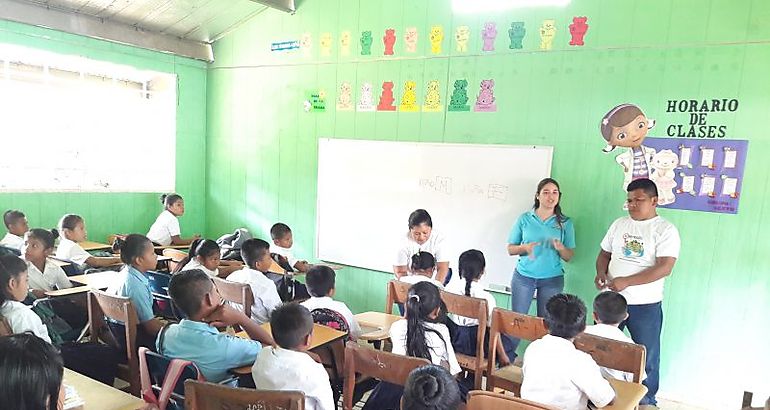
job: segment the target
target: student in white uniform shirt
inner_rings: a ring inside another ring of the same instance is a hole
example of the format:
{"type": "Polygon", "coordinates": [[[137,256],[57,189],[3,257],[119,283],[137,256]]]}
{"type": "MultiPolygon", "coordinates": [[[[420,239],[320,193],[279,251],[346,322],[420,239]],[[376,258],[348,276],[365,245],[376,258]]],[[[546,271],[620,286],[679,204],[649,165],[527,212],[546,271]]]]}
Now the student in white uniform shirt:
{"type": "Polygon", "coordinates": [[[252,291],[254,298],[254,303],[251,310],[251,315],[253,320],[260,324],[269,322],[272,311],[282,303],[278,293],[274,282],[264,275],[272,264],[269,251],[269,244],[265,241],[260,239],[252,238],[243,242],[241,249],[241,255],[246,265],[243,269],[234,272],[227,277],[228,281],[248,284],[252,291]]]}
{"type": "Polygon", "coordinates": [[[433,231],[433,226],[430,214],[425,209],[418,209],[410,214],[408,221],[408,226],[409,230],[399,250],[393,267],[395,275],[397,279],[403,276],[413,274],[409,269],[411,257],[421,251],[429,252],[433,255],[437,262],[437,271],[435,279],[442,283],[446,283],[449,278],[449,262],[448,255],[444,250],[444,244],[443,237],[438,233],[433,231]]]}
{"type": "Polygon", "coordinates": [[[574,338],[586,328],[586,308],[583,302],[574,295],[564,294],[557,294],[547,301],[545,321],[549,334],[531,343],[525,352],[523,366],[523,380],[520,397],[566,410],[586,410],[589,399],[596,407],[604,407],[612,403],[615,397],[615,392],[607,380],[603,378],[600,368],[589,354],[578,350],[573,343],[574,338]]]}
{"type": "Polygon", "coordinates": [[[33,293],[38,298],[45,297],[45,292],[50,291],[71,288],[72,284],[61,267],[51,261],[49,257],[54,251],[55,240],[58,236],[58,231],[35,228],[28,231],[25,235],[25,240],[22,252],[26,261],[28,266],[29,282],[29,286],[33,293]]]}
{"type": "Polygon", "coordinates": [[[312,298],[300,303],[304,306],[311,312],[316,309],[328,309],[338,313],[344,318],[348,326],[350,339],[357,340],[361,334],[361,329],[353,314],[344,302],[336,301],[332,299],[335,292],[335,279],[336,275],[333,269],[324,265],[315,265],[307,272],[306,279],[306,286],[312,298]]]}
{"type": "Polygon", "coordinates": [[[59,231],[62,236],[56,251],[56,258],[62,260],[69,261],[82,266],[99,268],[119,265],[121,262],[120,257],[97,257],[84,250],[78,243],[87,240],[87,232],[85,222],[81,216],[74,214],[67,214],[62,217],[59,223],[59,231]]]}
{"type": "MultiPolygon", "coordinates": [[[[305,273],[313,266],[306,261],[295,258],[291,249],[293,245],[293,234],[289,226],[283,223],[276,223],[271,228],[270,233],[273,243],[270,247],[270,253],[279,255],[283,260],[292,270],[305,273]]],[[[285,269],[287,266],[281,266],[285,269]]]]}
{"type": "Polygon", "coordinates": [[[175,193],[171,194],[163,194],[160,199],[165,209],[159,214],[146,236],[153,242],[161,246],[178,245],[188,245],[194,240],[200,237],[200,235],[195,235],[191,238],[182,238],[178,218],[184,215],[185,210],[184,201],[180,195],[175,193]]]}
{"type": "MultiPolygon", "coordinates": [[[[619,325],[628,318],[626,299],[621,294],[611,291],[606,291],[598,294],[594,300],[593,305],[594,310],[593,315],[594,319],[597,324],[586,327],[585,333],[629,343],[634,343],[632,339],[624,334],[622,330],[619,329],[619,325]]],[[[633,374],[613,369],[603,367],[601,368],[603,376],[633,382],[633,374]]],[[[643,369],[642,376],[642,380],[646,379],[646,374],[643,369]]]]}
{"type": "Polygon", "coordinates": [[[0,314],[8,323],[13,333],[23,333],[29,331],[49,343],[51,342],[47,329],[38,316],[32,311],[30,306],[25,305],[21,302],[26,298],[29,290],[28,281],[27,264],[17,256],[11,255],[0,256],[0,314]]]}
{"type": "Polygon", "coordinates": [[[203,239],[197,238],[191,244],[187,256],[180,261],[174,271],[175,273],[183,270],[200,269],[207,273],[209,276],[226,278],[232,272],[239,269],[243,266],[240,262],[234,261],[222,261],[221,258],[220,246],[214,241],[209,239],[203,239]]]}
{"type": "Polygon", "coordinates": [[[23,236],[29,229],[28,222],[24,213],[18,210],[9,210],[4,213],[3,218],[4,223],[8,232],[6,234],[0,242],[0,245],[20,252],[24,242],[23,236]]]}
{"type": "Polygon", "coordinates": [[[444,287],[442,283],[433,278],[436,271],[436,264],[434,256],[428,252],[420,251],[413,255],[412,254],[410,268],[412,274],[401,276],[398,280],[405,283],[414,284],[426,281],[432,283],[441,289],[444,287]]]}
{"type": "Polygon", "coordinates": [[[335,404],[328,374],[323,365],[317,362],[318,357],[307,352],[312,342],[313,322],[311,314],[305,307],[295,303],[287,303],[275,309],[270,320],[272,336],[278,346],[263,347],[252,368],[252,376],[257,390],[289,390],[302,391],[305,395],[305,410],[335,410],[335,404]]]}

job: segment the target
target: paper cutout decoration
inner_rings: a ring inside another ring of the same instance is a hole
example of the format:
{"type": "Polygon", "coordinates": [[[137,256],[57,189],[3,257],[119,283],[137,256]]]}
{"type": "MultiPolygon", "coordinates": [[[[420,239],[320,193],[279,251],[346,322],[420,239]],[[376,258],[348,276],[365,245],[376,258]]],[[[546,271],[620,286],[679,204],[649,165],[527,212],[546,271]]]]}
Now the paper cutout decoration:
{"type": "Polygon", "coordinates": [[[733,178],[725,176],[727,175],[722,175],[723,185],[722,191],[722,195],[728,196],[736,199],[738,195],[737,190],[737,186],[738,178],[733,178]]]}
{"type": "Polygon", "coordinates": [[[425,112],[439,112],[443,111],[443,107],[441,104],[441,98],[439,88],[439,80],[432,80],[428,82],[427,87],[424,104],[422,110],[425,112]]]}
{"type": "Polygon", "coordinates": [[[305,111],[308,112],[312,111],[315,112],[324,112],[326,109],[326,104],[325,100],[326,94],[324,90],[317,91],[312,91],[308,92],[309,98],[305,101],[303,103],[305,111]]]}
{"type": "Polygon", "coordinates": [[[542,50],[551,50],[552,46],[556,33],[555,20],[551,19],[545,19],[540,28],[540,35],[541,39],[540,48],[542,50]]]}
{"type": "Polygon", "coordinates": [[[277,42],[271,43],[271,51],[275,52],[280,51],[286,51],[299,48],[300,46],[298,40],[287,41],[277,42]]]}
{"type": "Polygon", "coordinates": [[[678,166],[679,158],[677,154],[667,148],[658,152],[653,156],[651,165],[654,170],[649,178],[656,184],[658,191],[658,204],[662,206],[674,203],[676,199],[673,191],[677,184],[675,180],[675,174],[674,169],[678,166]]]}
{"type": "Polygon", "coordinates": [[[462,53],[467,52],[467,46],[470,36],[470,28],[467,26],[459,26],[456,30],[455,36],[456,44],[456,51],[462,53]]]}
{"type": "Polygon", "coordinates": [[[685,174],[680,172],[680,176],[682,180],[682,187],[676,191],[679,193],[688,193],[693,196],[695,196],[694,183],[695,185],[695,176],[685,174]]]}
{"type": "Polygon", "coordinates": [[[737,159],[737,151],[728,147],[724,147],[723,149],[725,153],[723,168],[729,169],[736,167],[737,159]]]}
{"type": "Polygon", "coordinates": [[[518,22],[512,22],[508,33],[510,41],[509,49],[523,49],[523,40],[526,34],[525,23],[520,21],[518,22]]]}
{"type": "Polygon", "coordinates": [[[361,34],[360,45],[361,43],[361,55],[371,55],[371,47],[373,40],[371,31],[363,31],[361,34]]]}
{"type": "Polygon", "coordinates": [[[312,48],[312,37],[311,33],[307,32],[303,33],[300,39],[300,48],[302,52],[302,54],[306,57],[310,56],[312,48]]]}
{"type": "Polygon", "coordinates": [[[379,111],[394,111],[397,109],[393,103],[395,99],[393,93],[393,82],[387,81],[389,82],[383,82],[382,87],[382,91],[377,109],[379,111]]]}
{"type": "Polygon", "coordinates": [[[404,39],[406,47],[406,52],[411,53],[415,53],[417,45],[418,37],[418,32],[416,27],[410,27],[405,29],[404,39]]]}
{"type": "Polygon", "coordinates": [[[480,84],[480,91],[477,97],[474,107],[474,112],[494,112],[498,109],[495,102],[494,91],[493,92],[494,84],[494,80],[491,79],[487,80],[482,80],[480,84]]]}
{"type": "Polygon", "coordinates": [[[452,94],[450,100],[448,107],[448,111],[455,111],[457,112],[470,111],[470,106],[467,104],[468,100],[467,89],[468,83],[466,79],[462,79],[454,81],[454,89],[452,94]]]}
{"type": "Polygon", "coordinates": [[[383,38],[384,48],[384,55],[393,55],[394,53],[393,49],[396,41],[395,30],[393,29],[386,29],[385,34],[383,38]]]}
{"type": "Polygon", "coordinates": [[[600,129],[602,136],[607,143],[602,151],[607,154],[617,147],[622,147],[628,150],[616,156],[615,160],[622,168],[624,173],[623,192],[632,180],[643,178],[648,178],[651,174],[651,165],[656,149],[642,145],[649,130],[654,127],[655,121],[647,118],[640,108],[636,105],[627,103],[616,106],[609,111],[601,120],[600,129]]]}
{"type": "Polygon", "coordinates": [[[685,147],[682,145],[679,146],[680,152],[680,156],[679,165],[684,167],[691,168],[692,168],[692,164],[690,163],[692,150],[690,147],[685,147]]]}
{"type": "Polygon", "coordinates": [[[715,190],[716,182],[716,177],[709,175],[701,175],[701,183],[699,195],[704,196],[702,195],[708,196],[712,198],[716,196],[715,190]]]}
{"type": "Polygon", "coordinates": [[[443,27],[441,26],[432,26],[430,32],[431,54],[440,54],[442,49],[442,44],[444,36],[443,27]]]}
{"type": "Polygon", "coordinates": [[[364,112],[368,112],[375,111],[375,106],[374,108],[373,101],[372,84],[368,82],[364,82],[361,86],[361,92],[359,102],[357,107],[357,111],[364,112]]]}
{"type": "Polygon", "coordinates": [[[319,41],[320,45],[321,56],[327,57],[331,55],[332,39],[332,34],[328,32],[324,32],[326,33],[322,33],[319,41]]]}
{"type": "Polygon", "coordinates": [[[705,148],[701,147],[700,151],[701,153],[701,157],[700,166],[709,168],[710,169],[715,169],[714,162],[714,158],[715,150],[712,148],[705,148]]]}
{"type": "Polygon", "coordinates": [[[344,31],[341,33],[340,40],[340,54],[343,56],[349,56],[350,52],[351,36],[351,32],[349,31],[344,31]]]}
{"type": "Polygon", "coordinates": [[[417,102],[416,91],[416,83],[410,80],[405,82],[404,87],[404,91],[399,108],[399,111],[406,112],[419,112],[419,106],[415,103],[417,102]]]}
{"type": "Polygon", "coordinates": [[[587,17],[573,17],[573,22],[569,26],[569,30],[571,35],[571,39],[568,45],[575,46],[584,46],[584,38],[589,28],[589,24],[586,24],[587,21],[587,17]]]}
{"type": "Polygon", "coordinates": [[[497,34],[496,23],[492,22],[486,22],[481,34],[483,43],[482,51],[489,52],[494,51],[494,44],[497,34]]]}
{"type": "Polygon", "coordinates": [[[337,98],[337,102],[336,106],[338,111],[352,111],[354,107],[353,108],[352,92],[352,88],[349,82],[341,82],[339,89],[339,94],[337,98]]]}

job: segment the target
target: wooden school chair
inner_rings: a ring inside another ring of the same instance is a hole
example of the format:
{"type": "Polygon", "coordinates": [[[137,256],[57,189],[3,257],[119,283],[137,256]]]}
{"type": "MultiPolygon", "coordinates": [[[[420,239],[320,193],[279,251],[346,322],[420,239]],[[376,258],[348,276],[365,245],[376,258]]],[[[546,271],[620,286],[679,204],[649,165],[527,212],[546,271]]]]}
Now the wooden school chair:
{"type": "Polygon", "coordinates": [[[136,339],[138,320],[136,312],[129,298],[112,295],[98,290],[91,290],[88,295],[88,304],[89,328],[92,340],[97,342],[100,337],[113,346],[126,349],[127,363],[118,365],[118,378],[127,381],[129,385],[129,392],[133,395],[139,397],[141,388],[138,354],[136,339]],[[125,330],[125,346],[121,346],[113,337],[105,318],[122,322],[125,330]]]}
{"type": "Polygon", "coordinates": [[[466,410],[557,410],[556,408],[543,404],[499,393],[476,390],[469,392],[466,410]]]}
{"type": "Polygon", "coordinates": [[[499,369],[495,369],[496,352],[495,348],[500,338],[500,334],[505,334],[519,339],[531,341],[539,339],[548,333],[542,318],[522,314],[499,308],[495,308],[492,313],[487,368],[487,381],[486,390],[491,391],[496,387],[512,392],[519,396],[523,375],[521,367],[512,364],[499,369]]]}
{"type": "Polygon", "coordinates": [[[393,303],[405,304],[408,296],[408,291],[412,284],[410,284],[396,280],[391,280],[387,285],[387,298],[386,303],[385,312],[392,315],[393,303]]]}
{"type": "Polygon", "coordinates": [[[189,410],[249,409],[272,410],[305,410],[305,396],[303,392],[297,391],[270,391],[228,387],[216,384],[191,380],[186,380],[184,384],[185,388],[185,408],[189,410]]]}
{"type": "Polygon", "coordinates": [[[182,408],[184,401],[184,380],[191,379],[201,381],[205,381],[198,368],[193,362],[180,359],[172,359],[151,351],[145,347],[140,347],[138,351],[142,397],[146,402],[156,404],[159,410],[174,409],[182,408]]]}
{"type": "Polygon", "coordinates": [[[442,290],[441,297],[447,308],[447,312],[454,314],[471,318],[478,319],[479,323],[476,338],[477,347],[475,356],[471,356],[456,352],[457,359],[462,369],[469,371],[474,372],[474,383],[475,389],[481,389],[482,376],[487,367],[487,362],[484,356],[484,339],[487,331],[488,315],[487,301],[483,299],[450,293],[442,290]]]}
{"type": "Polygon", "coordinates": [[[573,342],[576,348],[591,355],[594,360],[599,366],[631,373],[633,374],[633,382],[642,384],[642,376],[646,361],[646,350],[644,345],[625,342],[584,333],[581,333],[575,337],[573,342]]]}
{"type": "Polygon", "coordinates": [[[404,386],[411,371],[421,366],[431,364],[427,359],[405,356],[359,346],[354,342],[348,342],[345,349],[345,376],[343,394],[343,410],[352,410],[354,405],[353,400],[356,378],[356,374],[373,378],[398,385],[404,386]]]}
{"type": "Polygon", "coordinates": [[[164,256],[172,258],[168,263],[169,272],[173,272],[184,258],[187,257],[187,253],[177,249],[165,248],[167,249],[163,249],[162,254],[164,256]]]}
{"type": "MultiPolygon", "coordinates": [[[[251,318],[251,311],[254,301],[254,297],[250,286],[247,284],[228,281],[224,279],[213,277],[214,283],[222,297],[227,301],[241,306],[240,310],[242,310],[247,317],[251,318]]],[[[236,326],[236,331],[240,331],[240,327],[236,326]]]]}

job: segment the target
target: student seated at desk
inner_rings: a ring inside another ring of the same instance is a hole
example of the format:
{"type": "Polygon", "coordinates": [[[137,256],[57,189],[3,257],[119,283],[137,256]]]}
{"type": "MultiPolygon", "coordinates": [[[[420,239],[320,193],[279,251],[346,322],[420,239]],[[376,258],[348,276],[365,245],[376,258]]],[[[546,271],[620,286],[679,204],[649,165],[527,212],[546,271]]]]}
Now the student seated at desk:
{"type": "Polygon", "coordinates": [[[47,328],[29,306],[23,304],[22,301],[26,298],[29,289],[28,282],[27,264],[19,257],[12,255],[0,256],[0,316],[6,319],[11,329],[15,333],[31,332],[48,343],[52,343],[47,328]]]}
{"type": "MultiPolygon", "coordinates": [[[[593,314],[594,319],[597,324],[586,327],[585,333],[620,341],[630,343],[635,342],[623,332],[618,326],[628,318],[627,306],[627,302],[624,296],[619,293],[611,291],[605,291],[598,294],[595,298],[593,304],[594,311],[593,314]]],[[[603,376],[632,382],[634,374],[613,369],[602,367],[601,369],[603,376]]],[[[642,373],[642,380],[646,379],[646,374],[643,368],[642,373]]]]}
{"type": "Polygon", "coordinates": [[[61,267],[50,260],[49,258],[54,251],[55,241],[58,236],[58,232],[56,229],[48,230],[36,228],[27,232],[24,237],[24,244],[22,248],[22,253],[28,265],[29,281],[29,286],[35,297],[40,298],[45,297],[45,292],[50,291],[71,288],[72,284],[61,267]]]}
{"type": "Polygon", "coordinates": [[[242,263],[235,261],[222,261],[221,258],[219,245],[214,240],[197,238],[191,244],[187,256],[178,263],[174,273],[179,272],[183,270],[198,269],[202,270],[211,276],[225,278],[234,271],[242,267],[242,263]]]}
{"type": "Polygon", "coordinates": [[[435,257],[429,252],[420,251],[411,256],[411,262],[410,269],[412,273],[411,275],[404,275],[397,279],[400,281],[411,284],[426,281],[432,283],[441,289],[444,287],[442,283],[437,280],[433,279],[436,269],[436,264],[435,257]]]}
{"type": "Polygon", "coordinates": [[[283,223],[276,223],[271,228],[270,232],[273,243],[270,247],[270,253],[278,255],[280,259],[276,262],[288,271],[297,271],[305,273],[309,270],[312,265],[303,260],[297,260],[293,255],[291,248],[293,245],[293,235],[289,226],[283,223]],[[286,269],[288,267],[291,269],[286,269]]]}
{"type": "Polygon", "coordinates": [[[612,403],[615,397],[615,392],[607,380],[603,378],[599,367],[590,355],[577,349],[572,342],[575,336],[585,330],[586,307],[578,297],[568,294],[557,294],[547,301],[545,321],[549,334],[531,343],[525,352],[523,366],[523,382],[521,388],[521,398],[568,410],[585,410],[589,399],[596,407],[604,407],[612,403]]]}
{"type": "Polygon", "coordinates": [[[407,378],[401,403],[401,410],[458,410],[462,404],[462,398],[456,382],[452,376],[445,368],[431,364],[422,366],[415,369],[411,372],[407,378]]]}
{"type": "Polygon", "coordinates": [[[344,318],[348,326],[350,340],[357,340],[361,334],[361,329],[353,314],[344,302],[336,301],[332,299],[335,293],[335,279],[336,275],[333,269],[324,265],[315,265],[307,272],[306,279],[306,285],[311,297],[311,298],[300,303],[311,312],[316,309],[328,309],[338,313],[344,318]]]}
{"type": "Polygon", "coordinates": [[[58,259],[72,262],[78,265],[84,265],[97,268],[114,266],[120,264],[122,258],[116,257],[98,257],[92,255],[81,247],[77,242],[81,242],[87,240],[87,234],[85,222],[81,216],[74,214],[67,214],[62,217],[59,223],[59,231],[62,236],[56,251],[55,257],[58,259]]]}
{"type": "Polygon", "coordinates": [[[187,317],[177,324],[168,325],[158,336],[156,343],[157,351],[164,356],[192,361],[198,366],[207,381],[216,383],[226,379],[230,369],[252,364],[264,345],[273,345],[273,339],[266,331],[241,312],[225,304],[217,289],[208,275],[200,269],[184,270],[173,276],[169,284],[168,292],[174,303],[187,317]],[[251,340],[219,332],[217,327],[240,325],[246,332],[251,340]]]}
{"type": "Polygon", "coordinates": [[[6,234],[0,242],[1,245],[20,252],[24,242],[23,236],[29,229],[28,222],[24,213],[18,210],[9,210],[4,213],[3,218],[4,223],[8,232],[6,234]]]}
{"type": "Polygon", "coordinates": [[[161,202],[164,206],[164,210],[158,216],[147,234],[148,238],[155,243],[162,246],[177,245],[187,245],[191,244],[193,240],[198,239],[200,235],[195,235],[191,238],[181,238],[181,229],[177,218],[182,216],[185,212],[184,201],[180,195],[174,193],[172,194],[165,194],[161,195],[161,202]]]}
{"type": "Polygon", "coordinates": [[[63,385],[63,361],[57,350],[51,345],[32,334],[22,333],[0,338],[0,380],[3,380],[3,387],[0,391],[0,401],[6,409],[62,409],[64,404],[65,392],[63,385]]]}
{"type": "Polygon", "coordinates": [[[264,348],[251,369],[256,388],[264,390],[293,390],[302,391],[305,395],[305,410],[335,410],[335,405],[329,377],[323,365],[319,363],[308,351],[311,344],[313,328],[313,320],[309,311],[304,307],[296,303],[286,303],[275,309],[270,320],[272,335],[277,345],[264,348]]]}
{"type": "Polygon", "coordinates": [[[108,288],[107,293],[129,298],[135,308],[140,325],[137,337],[137,345],[151,348],[155,345],[154,341],[163,325],[154,315],[153,306],[153,298],[149,283],[147,272],[154,269],[157,264],[157,256],[151,241],[145,236],[138,234],[131,234],[122,239],[118,238],[113,245],[114,250],[120,250],[120,257],[124,264],[116,279],[108,288]]]}
{"type": "Polygon", "coordinates": [[[234,272],[227,277],[227,281],[248,284],[252,290],[254,301],[251,311],[252,319],[259,324],[270,322],[270,316],[274,309],[282,304],[275,283],[265,275],[272,263],[269,251],[269,244],[264,240],[252,238],[243,242],[241,249],[241,255],[246,266],[242,269],[234,272]]]}

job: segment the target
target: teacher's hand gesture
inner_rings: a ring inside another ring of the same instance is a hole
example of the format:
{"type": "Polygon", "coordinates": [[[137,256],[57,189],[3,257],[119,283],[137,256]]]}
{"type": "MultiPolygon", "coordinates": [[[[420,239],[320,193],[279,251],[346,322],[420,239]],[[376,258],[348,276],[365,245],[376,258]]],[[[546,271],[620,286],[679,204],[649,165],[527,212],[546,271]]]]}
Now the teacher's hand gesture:
{"type": "Polygon", "coordinates": [[[534,250],[536,246],[540,245],[540,242],[531,242],[529,243],[521,244],[521,249],[527,254],[530,259],[535,259],[535,255],[534,250]]]}

